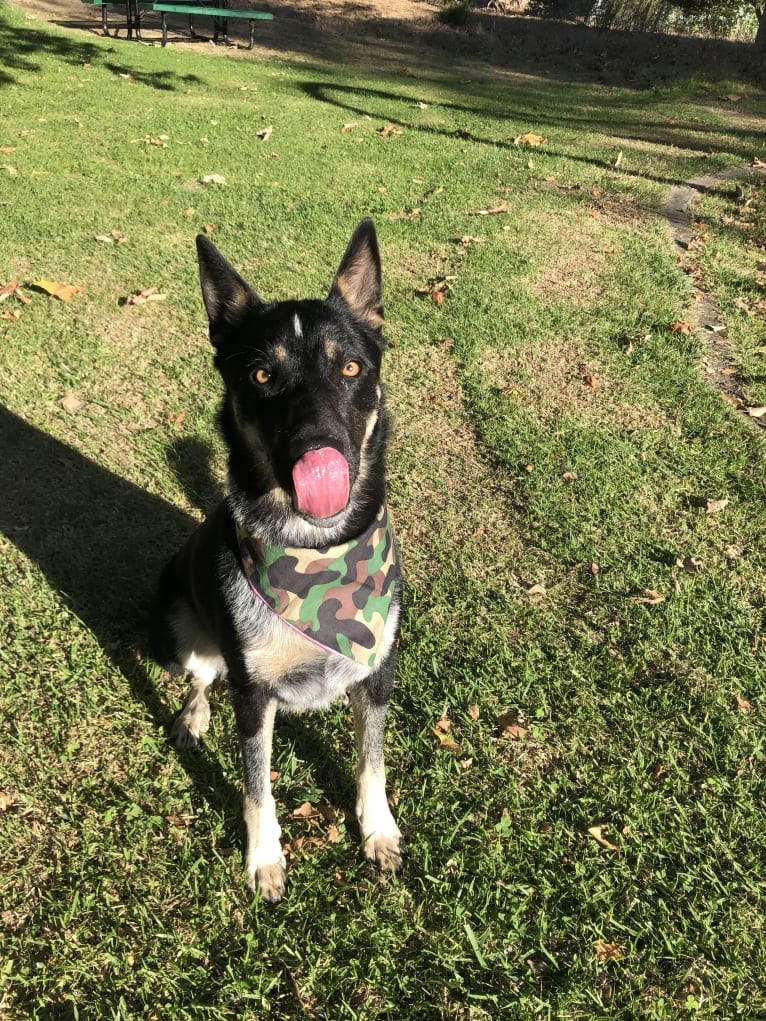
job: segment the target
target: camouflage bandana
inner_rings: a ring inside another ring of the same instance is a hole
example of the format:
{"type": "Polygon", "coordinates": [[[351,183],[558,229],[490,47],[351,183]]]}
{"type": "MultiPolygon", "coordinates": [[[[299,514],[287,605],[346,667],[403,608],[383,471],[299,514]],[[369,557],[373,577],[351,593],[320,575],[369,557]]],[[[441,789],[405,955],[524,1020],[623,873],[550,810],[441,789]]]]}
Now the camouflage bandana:
{"type": "Polygon", "coordinates": [[[239,528],[237,534],[242,565],[250,587],[270,609],[305,637],[324,649],[370,667],[375,667],[400,569],[395,538],[386,507],[382,506],[371,526],[358,538],[340,545],[315,549],[271,545],[239,528]]]}

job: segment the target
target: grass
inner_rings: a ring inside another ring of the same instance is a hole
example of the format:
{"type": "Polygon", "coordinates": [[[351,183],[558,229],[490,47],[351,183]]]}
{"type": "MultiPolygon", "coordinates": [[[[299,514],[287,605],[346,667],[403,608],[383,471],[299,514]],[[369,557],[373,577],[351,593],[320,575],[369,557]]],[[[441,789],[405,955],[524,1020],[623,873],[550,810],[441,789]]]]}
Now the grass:
{"type": "MultiPolygon", "coordinates": [[[[541,77],[454,79],[447,69],[406,77],[287,59],[264,62],[57,33],[2,7],[2,283],[19,280],[30,305],[12,296],[0,305],[2,342],[0,457],[0,671],[5,739],[0,751],[2,1006],[10,1017],[426,1019],[758,1019],[764,1012],[764,602],[764,448],[762,436],[703,380],[700,340],[668,329],[690,310],[693,284],[675,260],[661,209],[669,185],[762,155],[762,93],[744,81],[691,78],[643,90],[541,77]],[[213,423],[218,399],[193,261],[193,235],[203,228],[265,297],[324,293],[355,221],[366,214],[378,222],[386,280],[389,395],[397,426],[391,453],[391,498],[409,578],[399,677],[388,736],[389,785],[411,853],[402,877],[383,881],[359,860],[353,821],[351,734],[343,705],[320,717],[282,720],[275,743],[275,791],[290,859],[290,894],[275,910],[251,898],[243,885],[239,765],[225,693],[201,754],[178,754],[165,739],[184,690],[145,659],[143,617],[160,565],[222,492],[222,454],[213,423]],[[41,277],[84,288],[62,303],[29,286],[41,277]],[[293,815],[304,802],[333,806],[326,819],[293,815]],[[124,298],[151,286],[166,298],[128,306],[124,298]],[[531,130],[547,139],[535,148],[513,141],[531,130]]],[[[764,403],[760,184],[728,185],[700,201],[696,259],[726,318],[751,401],[764,403]]]]}

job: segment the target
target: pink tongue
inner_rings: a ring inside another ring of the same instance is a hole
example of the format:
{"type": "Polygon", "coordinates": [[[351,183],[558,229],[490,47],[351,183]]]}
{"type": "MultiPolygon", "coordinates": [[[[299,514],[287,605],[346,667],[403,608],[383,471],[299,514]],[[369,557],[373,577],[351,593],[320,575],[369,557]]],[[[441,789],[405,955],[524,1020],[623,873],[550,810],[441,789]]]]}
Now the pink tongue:
{"type": "Polygon", "coordinates": [[[292,475],[296,498],[297,509],[301,512],[320,518],[332,516],[345,508],[349,497],[349,474],[347,461],[336,449],[325,447],[320,449],[308,451],[294,465],[292,475]]]}

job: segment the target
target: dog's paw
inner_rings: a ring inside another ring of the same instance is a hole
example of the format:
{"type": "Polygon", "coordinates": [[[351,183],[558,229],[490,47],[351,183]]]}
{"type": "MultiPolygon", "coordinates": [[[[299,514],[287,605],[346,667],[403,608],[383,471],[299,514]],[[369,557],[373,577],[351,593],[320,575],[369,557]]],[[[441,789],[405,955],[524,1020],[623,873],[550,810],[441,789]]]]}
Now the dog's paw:
{"type": "Polygon", "coordinates": [[[272,903],[277,903],[282,899],[286,891],[286,867],[280,863],[259,866],[254,873],[248,873],[248,886],[254,892],[259,892],[265,901],[272,903]]]}
{"type": "Polygon", "coordinates": [[[400,832],[396,828],[395,832],[389,833],[380,832],[372,834],[365,840],[363,848],[365,856],[371,861],[375,863],[382,872],[396,872],[401,868],[406,850],[405,844],[400,832]]]}
{"type": "Polygon", "coordinates": [[[185,707],[173,723],[170,734],[170,738],[178,749],[195,749],[199,747],[201,739],[209,729],[210,719],[210,707],[206,700],[197,700],[194,705],[185,707]]]}

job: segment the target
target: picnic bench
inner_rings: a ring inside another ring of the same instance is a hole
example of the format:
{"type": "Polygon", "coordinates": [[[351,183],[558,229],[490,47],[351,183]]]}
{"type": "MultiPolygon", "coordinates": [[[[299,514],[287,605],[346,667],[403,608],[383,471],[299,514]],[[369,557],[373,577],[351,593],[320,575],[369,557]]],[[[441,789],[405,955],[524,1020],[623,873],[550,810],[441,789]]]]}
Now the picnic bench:
{"type": "Polygon", "coordinates": [[[154,0],[84,0],[95,6],[101,7],[103,32],[106,36],[110,35],[108,21],[108,8],[117,5],[127,7],[127,38],[132,38],[134,30],[137,39],[141,41],[141,13],[154,12],[161,14],[162,46],[167,44],[168,35],[167,14],[182,14],[188,16],[190,34],[195,35],[193,19],[198,16],[213,18],[213,42],[218,43],[219,34],[223,34],[224,45],[228,45],[228,19],[235,19],[249,22],[249,49],[253,49],[255,38],[255,22],[274,19],[273,13],[250,10],[235,9],[228,7],[225,0],[175,0],[175,2],[154,2],[154,0]]]}

